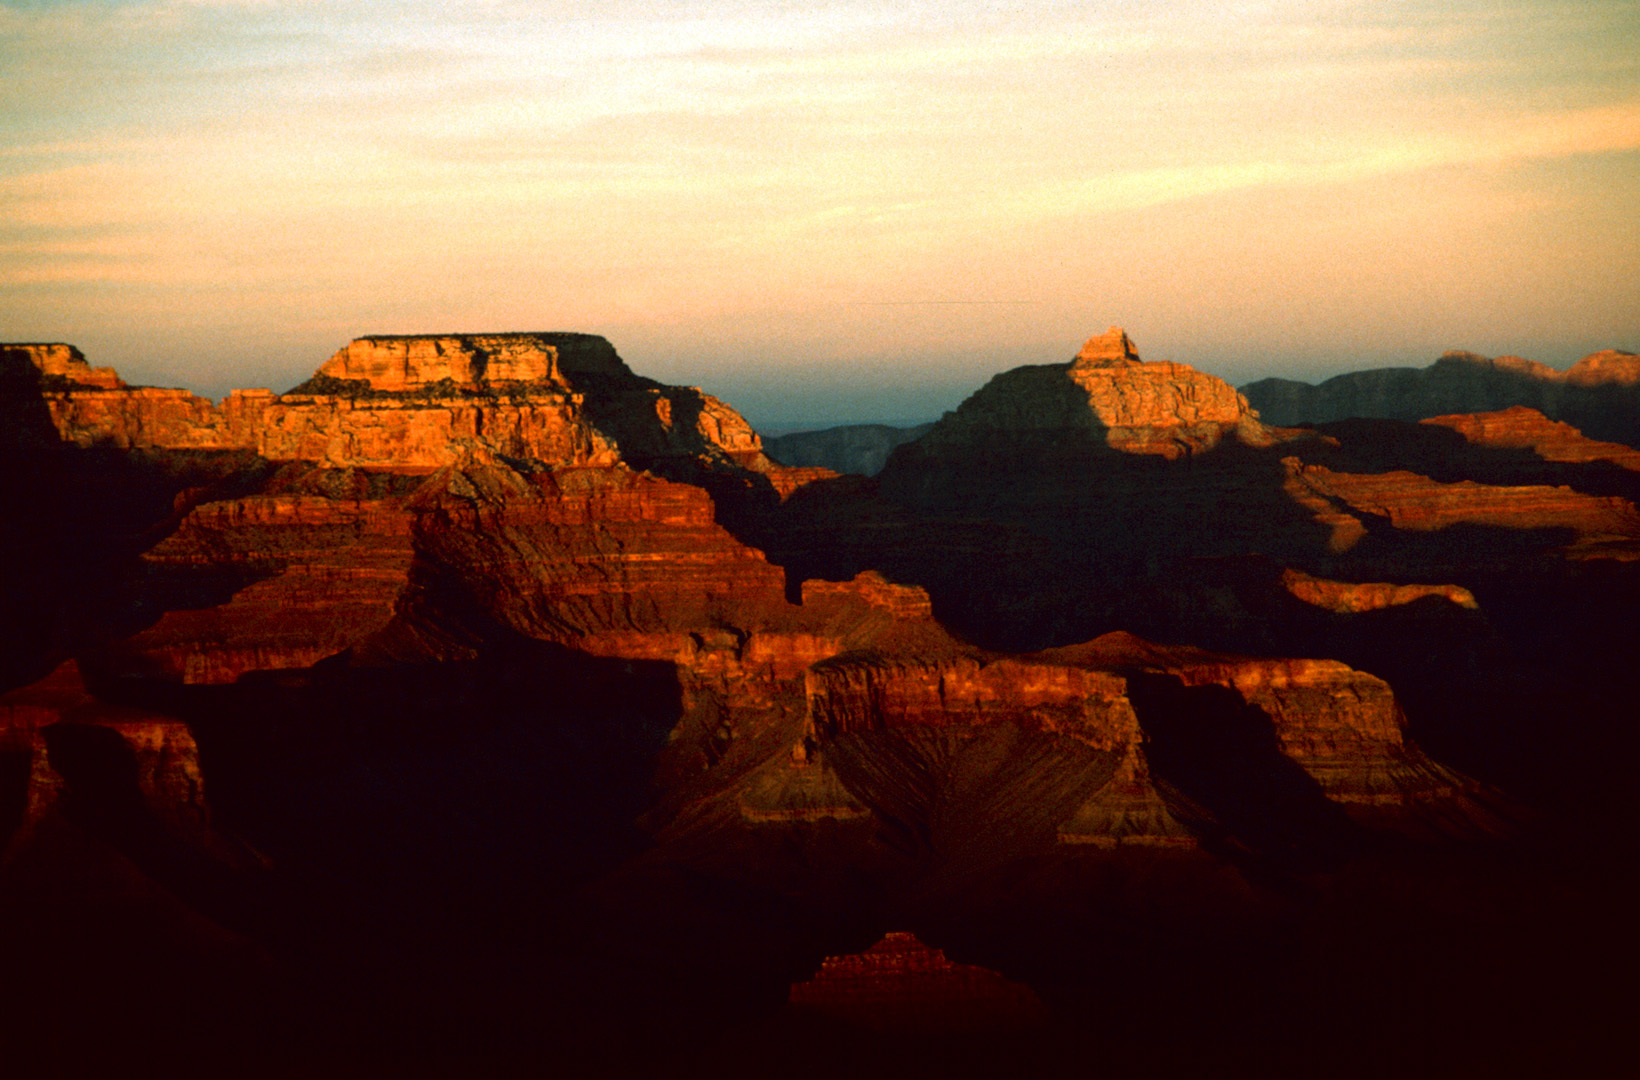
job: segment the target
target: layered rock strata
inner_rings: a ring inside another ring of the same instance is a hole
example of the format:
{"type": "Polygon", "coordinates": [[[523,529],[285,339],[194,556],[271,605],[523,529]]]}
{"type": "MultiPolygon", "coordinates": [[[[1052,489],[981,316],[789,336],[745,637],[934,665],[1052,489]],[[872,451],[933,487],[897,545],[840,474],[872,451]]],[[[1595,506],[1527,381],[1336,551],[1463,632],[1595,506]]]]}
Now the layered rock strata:
{"type": "Polygon", "coordinates": [[[1063,842],[1101,846],[1197,843],[1227,830],[1252,847],[1271,842],[1270,832],[1315,830],[1304,842],[1324,849],[1349,843],[1335,805],[1364,822],[1485,834],[1502,824],[1474,800],[1480,787],[1431,760],[1404,737],[1404,719],[1390,687],[1381,679],[1330,660],[1259,659],[1155,645],[1119,632],[1088,643],[1021,657],[1002,657],[958,649],[941,658],[926,646],[903,656],[877,648],[838,655],[808,669],[808,736],[832,761],[853,793],[893,819],[921,821],[936,844],[954,845],[1007,823],[1019,836],[1049,832],[1063,842]],[[932,780],[966,793],[967,802],[954,806],[927,786],[932,780]]]}
{"type": "Polygon", "coordinates": [[[1527,449],[1545,462],[1574,463],[1608,462],[1630,472],[1640,472],[1640,450],[1620,443],[1604,442],[1588,438],[1570,424],[1553,421],[1537,410],[1523,406],[1514,406],[1500,411],[1438,416],[1425,419],[1422,423],[1456,432],[1470,445],[1479,448],[1527,449]]]}
{"type": "MultiPolygon", "coordinates": [[[[88,689],[78,663],[68,660],[36,684],[0,696],[0,753],[7,760],[4,835],[0,835],[0,856],[4,855],[7,841],[25,845],[34,829],[57,804],[65,791],[64,773],[74,774],[74,766],[103,748],[95,744],[98,737],[115,747],[114,767],[124,758],[130,773],[96,777],[111,787],[123,781],[140,795],[145,811],[179,834],[220,856],[225,850],[212,826],[212,813],[206,800],[198,746],[186,724],[174,717],[104,701],[88,689]],[[27,779],[20,792],[16,785],[23,775],[27,779]]],[[[90,759],[89,767],[96,772],[100,763],[90,759]]]]}
{"type": "Polygon", "coordinates": [[[1181,364],[1141,361],[1125,331],[1115,327],[1089,340],[1069,364],[1020,367],[997,376],[938,423],[922,441],[935,454],[1001,437],[1034,441],[1084,438],[1125,453],[1155,455],[1172,460],[1214,447],[1228,436],[1258,444],[1269,439],[1245,398],[1221,380],[1181,364]]]}
{"type": "Polygon", "coordinates": [[[430,471],[455,462],[464,443],[478,444],[500,455],[570,465],[612,465],[623,457],[700,452],[708,447],[749,460],[761,457],[761,443],[743,419],[715,399],[691,388],[671,388],[634,376],[604,339],[579,334],[507,334],[360,338],[342,350],[302,386],[282,396],[265,390],[234,391],[219,405],[183,390],[130,387],[62,351],[70,347],[16,347],[12,364],[29,363],[47,378],[43,396],[60,437],[76,446],[251,451],[273,460],[313,461],[327,466],[430,471]]]}
{"type": "Polygon", "coordinates": [[[30,367],[38,371],[49,389],[88,389],[119,390],[127,387],[112,367],[91,368],[78,348],[64,343],[0,344],[0,363],[7,366],[30,367]]]}

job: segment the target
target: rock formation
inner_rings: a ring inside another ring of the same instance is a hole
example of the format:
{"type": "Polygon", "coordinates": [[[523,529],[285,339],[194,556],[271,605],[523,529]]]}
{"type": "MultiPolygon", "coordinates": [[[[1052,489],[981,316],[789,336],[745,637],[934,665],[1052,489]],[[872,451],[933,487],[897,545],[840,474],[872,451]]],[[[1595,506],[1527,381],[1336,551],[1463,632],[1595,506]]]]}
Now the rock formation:
{"type": "Polygon", "coordinates": [[[1003,437],[1036,441],[1076,438],[1097,440],[1112,449],[1173,459],[1214,447],[1228,435],[1255,444],[1267,436],[1243,397],[1221,380],[1178,363],[1141,361],[1124,331],[1115,327],[1089,340],[1069,364],[1020,367],[998,376],[935,426],[924,441],[944,452],[949,447],[1003,437]]]}
{"type": "Polygon", "coordinates": [[[80,351],[74,346],[62,343],[35,344],[19,343],[0,345],[0,365],[22,367],[26,365],[37,370],[47,385],[62,389],[92,389],[115,390],[125,389],[126,385],[112,368],[91,368],[80,351]]]}
{"type": "Polygon", "coordinates": [[[1640,356],[1615,350],[1606,350],[1584,357],[1565,373],[1512,355],[1493,359],[1462,351],[1447,352],[1427,369],[1389,368],[1347,373],[1314,385],[1275,377],[1248,384],[1241,390],[1268,424],[1328,423],[1353,418],[1419,420],[1440,415],[1497,411],[1521,405],[1573,425],[1592,438],[1640,446],[1640,356]]]}
{"type": "MultiPolygon", "coordinates": [[[[791,988],[898,926],[1033,990],[1072,1025],[1143,1006],[1302,951],[1329,927],[1380,918],[1379,882],[1427,935],[1452,885],[1428,864],[1480,866],[1520,828],[1520,802],[1620,790],[1627,728],[1609,724],[1636,690],[1620,647],[1634,635],[1640,547],[1636,453],[1530,411],[1273,428],[1225,383],[1182,364],[1145,362],[1115,328],[1066,361],[1002,372],[871,478],[775,464],[743,417],[709,395],[634,375],[602,338],[570,334],[463,334],[357,338],[291,392],[237,391],[218,405],[179,390],[132,389],[67,346],[7,346],[0,354],[0,500],[12,514],[0,521],[0,810],[8,844],[0,894],[25,896],[43,945],[0,936],[6,956],[74,955],[90,924],[136,927],[91,950],[135,987],[154,970],[148,924],[228,948],[245,980],[276,968],[309,1013],[272,1013],[257,1038],[290,1028],[349,1047],[595,1042],[612,1016],[655,1032],[723,1030],[723,1016],[778,1014],[791,988]],[[122,885],[115,899],[60,868],[94,863],[122,885]],[[1087,972],[1124,972],[1107,995],[1087,972]]],[[[182,992],[145,999],[122,990],[121,1037],[138,1039],[182,992]]],[[[68,1044],[79,1022],[42,1006],[0,1015],[42,1018],[68,1044]]],[[[951,966],[906,948],[894,968],[950,976],[951,966]]],[[[1617,355],[1585,369],[1605,387],[1627,370],[1617,355]]]]}
{"type": "Polygon", "coordinates": [[[110,371],[73,363],[66,346],[17,347],[15,364],[27,359],[48,379],[43,396],[62,439],[82,448],[248,450],[269,459],[310,461],[334,467],[358,467],[428,472],[456,461],[465,442],[508,456],[564,464],[612,465],[620,457],[612,438],[640,434],[648,445],[625,448],[629,457],[670,453],[693,454],[705,446],[748,458],[761,454],[760,440],[738,415],[699,390],[668,388],[633,375],[604,339],[579,334],[512,334],[360,338],[341,350],[309,381],[281,396],[262,390],[235,391],[219,405],[182,390],[125,387],[110,371]]]}

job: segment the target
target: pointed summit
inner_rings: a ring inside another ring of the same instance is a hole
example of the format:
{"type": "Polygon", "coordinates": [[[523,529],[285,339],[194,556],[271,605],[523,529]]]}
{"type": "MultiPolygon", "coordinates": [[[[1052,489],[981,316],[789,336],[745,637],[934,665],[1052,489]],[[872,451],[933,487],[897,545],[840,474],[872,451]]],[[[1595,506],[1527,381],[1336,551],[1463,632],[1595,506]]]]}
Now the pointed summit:
{"type": "Polygon", "coordinates": [[[1121,327],[1110,327],[1104,334],[1090,337],[1075,358],[1077,363],[1094,365],[1123,362],[1139,362],[1140,358],[1131,340],[1121,327]]]}

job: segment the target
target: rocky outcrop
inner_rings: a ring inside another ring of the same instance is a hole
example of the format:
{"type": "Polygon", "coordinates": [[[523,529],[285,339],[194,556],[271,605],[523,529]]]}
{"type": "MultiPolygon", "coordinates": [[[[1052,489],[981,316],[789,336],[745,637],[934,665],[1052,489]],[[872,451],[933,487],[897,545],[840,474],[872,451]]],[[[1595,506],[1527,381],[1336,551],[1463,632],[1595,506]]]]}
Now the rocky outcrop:
{"type": "Polygon", "coordinates": [[[1527,449],[1545,462],[1577,463],[1608,462],[1630,472],[1640,472],[1640,450],[1626,445],[1589,439],[1571,425],[1550,420],[1539,411],[1523,406],[1515,406],[1501,411],[1439,416],[1424,419],[1422,423],[1455,431],[1470,445],[1479,448],[1527,449]]]}
{"type": "Polygon", "coordinates": [[[366,382],[371,390],[393,392],[417,391],[446,381],[465,388],[508,383],[564,383],[564,370],[630,377],[630,372],[607,341],[591,334],[518,334],[378,335],[356,339],[338,352],[318,370],[316,378],[366,382]]]}
{"type": "Polygon", "coordinates": [[[1474,801],[1480,786],[1431,760],[1404,737],[1404,717],[1385,681],[1332,660],[1257,659],[1153,644],[1119,632],[1082,645],[1012,658],[950,648],[943,658],[925,643],[908,656],[875,649],[842,654],[811,667],[807,676],[809,738],[859,799],[893,820],[920,822],[936,848],[963,849],[963,841],[996,829],[1109,848],[1121,845],[1192,845],[1228,832],[1247,846],[1298,844],[1317,856],[1350,845],[1339,809],[1372,824],[1484,834],[1501,827],[1490,811],[1474,801]]]}
{"type": "Polygon", "coordinates": [[[147,812],[181,836],[220,855],[225,852],[205,796],[198,746],[186,724],[174,717],[102,700],[88,689],[78,663],[68,660],[36,684],[0,696],[0,753],[10,759],[14,774],[6,776],[5,809],[9,820],[0,821],[0,856],[5,855],[7,840],[22,846],[42,819],[56,807],[65,790],[65,774],[109,785],[108,796],[118,795],[111,787],[122,782],[133,786],[147,812]],[[116,754],[107,765],[92,755],[107,752],[104,744],[113,745],[116,754]],[[125,776],[109,771],[122,765],[130,770],[125,776]],[[24,791],[11,786],[26,776],[24,791]]]}
{"type": "Polygon", "coordinates": [[[1341,374],[1316,385],[1272,377],[1240,388],[1267,423],[1287,425],[1367,418],[1414,420],[1459,413],[1492,412],[1523,405],[1556,420],[1568,422],[1593,438],[1640,446],[1640,357],[1614,349],[1586,356],[1565,373],[1516,356],[1489,358],[1462,351],[1447,352],[1427,369],[1387,368],[1341,374]]]}
{"type": "Polygon", "coordinates": [[[412,518],[402,492],[357,472],[339,474],[293,465],[274,475],[254,494],[203,500],[184,516],[174,532],[142,555],[142,569],[160,613],[153,625],[98,652],[102,663],[130,675],[196,684],[232,683],[247,672],[303,668],[355,645],[387,624],[407,583],[412,559],[412,518]]]}
{"type": "Polygon", "coordinates": [[[1385,521],[1391,529],[1427,533],[1460,525],[1485,526],[1522,532],[1541,530],[1546,543],[1592,542],[1640,537],[1640,513],[1628,499],[1585,495],[1567,487],[1486,485],[1467,480],[1443,484],[1424,476],[1401,470],[1370,474],[1346,474],[1290,457],[1282,459],[1288,470],[1287,489],[1297,502],[1316,507],[1318,520],[1333,530],[1330,546],[1334,552],[1347,551],[1370,532],[1370,522],[1385,521]]]}
{"type": "Polygon", "coordinates": [[[1357,583],[1334,581],[1316,577],[1289,567],[1281,574],[1282,585],[1289,594],[1306,603],[1331,612],[1353,614],[1387,609],[1415,603],[1430,598],[1437,598],[1469,610],[1476,610],[1478,605],[1470,590],[1454,585],[1401,585],[1383,582],[1357,583]]]}
{"type": "Polygon", "coordinates": [[[63,440],[75,446],[131,449],[249,451],[275,461],[306,461],[337,468],[359,467],[429,472],[457,461],[466,442],[505,456],[562,465],[611,465],[622,459],[643,468],[663,459],[713,454],[742,465],[762,461],[760,439],[734,410],[693,388],[667,387],[633,375],[604,338],[574,334],[377,336],[357,339],[325,364],[315,377],[283,396],[264,390],[236,390],[219,405],[183,390],[126,387],[107,369],[89,369],[67,346],[7,347],[40,372],[50,420],[63,440]]]}
{"type": "Polygon", "coordinates": [[[1081,439],[1124,452],[1174,459],[1214,447],[1228,436],[1252,443],[1268,442],[1268,436],[1244,398],[1223,381],[1182,364],[1141,362],[1125,332],[1115,327],[1089,340],[1070,364],[1021,367],[997,376],[945,418],[921,441],[935,453],[949,453],[957,447],[1008,438],[1034,442],[1081,439]]]}
{"type": "Polygon", "coordinates": [[[39,372],[47,387],[54,389],[91,389],[114,390],[125,389],[126,385],[112,368],[91,368],[78,348],[62,343],[29,344],[31,343],[0,344],[0,367],[31,367],[39,372]]]}

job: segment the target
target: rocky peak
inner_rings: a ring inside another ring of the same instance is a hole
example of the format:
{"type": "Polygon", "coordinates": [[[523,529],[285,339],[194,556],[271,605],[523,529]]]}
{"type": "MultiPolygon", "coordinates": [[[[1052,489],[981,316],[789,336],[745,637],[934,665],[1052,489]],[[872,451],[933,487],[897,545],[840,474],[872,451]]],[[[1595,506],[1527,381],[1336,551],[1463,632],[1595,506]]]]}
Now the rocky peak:
{"type": "Polygon", "coordinates": [[[1174,457],[1215,445],[1232,430],[1248,441],[1263,441],[1265,431],[1243,397],[1225,381],[1180,363],[1141,361],[1125,331],[1115,327],[1089,340],[1069,364],[1026,366],[998,375],[937,426],[937,442],[969,441],[980,431],[1011,434],[1081,432],[1091,434],[1113,449],[1174,457]]]}
{"type": "Polygon", "coordinates": [[[1140,363],[1140,358],[1131,340],[1122,328],[1112,326],[1104,334],[1090,337],[1079,352],[1074,361],[1077,366],[1096,366],[1110,364],[1140,363]]]}

